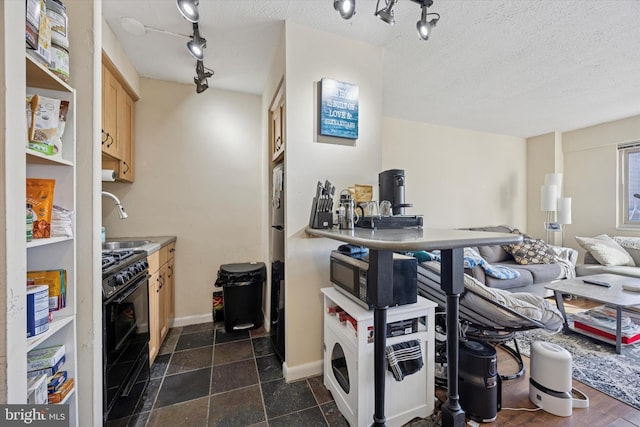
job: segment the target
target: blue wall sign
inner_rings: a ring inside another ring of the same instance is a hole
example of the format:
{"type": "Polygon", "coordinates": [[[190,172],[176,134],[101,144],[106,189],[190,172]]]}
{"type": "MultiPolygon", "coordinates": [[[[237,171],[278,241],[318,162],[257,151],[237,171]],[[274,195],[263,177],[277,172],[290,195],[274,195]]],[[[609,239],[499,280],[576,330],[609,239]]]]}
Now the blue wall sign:
{"type": "Polygon", "coordinates": [[[320,132],[321,135],[353,139],[357,139],[358,135],[359,89],[357,85],[324,78],[321,81],[320,132]]]}

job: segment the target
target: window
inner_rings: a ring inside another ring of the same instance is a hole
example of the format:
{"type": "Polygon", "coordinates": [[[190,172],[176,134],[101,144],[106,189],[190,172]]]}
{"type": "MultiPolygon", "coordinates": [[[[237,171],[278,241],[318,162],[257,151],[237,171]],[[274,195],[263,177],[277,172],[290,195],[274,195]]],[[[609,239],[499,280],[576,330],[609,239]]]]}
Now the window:
{"type": "Polygon", "coordinates": [[[620,213],[620,221],[619,225],[623,226],[640,227],[640,141],[622,145],[618,147],[619,157],[619,169],[618,184],[620,199],[619,211],[620,213]]]}

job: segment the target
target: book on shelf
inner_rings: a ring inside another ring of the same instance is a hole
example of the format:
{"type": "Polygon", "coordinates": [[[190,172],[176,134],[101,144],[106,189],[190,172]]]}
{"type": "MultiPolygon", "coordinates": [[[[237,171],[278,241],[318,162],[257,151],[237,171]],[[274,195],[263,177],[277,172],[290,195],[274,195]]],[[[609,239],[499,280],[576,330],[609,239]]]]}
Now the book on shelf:
{"type": "MultiPolygon", "coordinates": [[[[574,329],[580,330],[602,337],[615,342],[616,340],[616,335],[614,331],[613,333],[588,325],[584,324],[578,321],[574,321],[574,329]]],[[[632,344],[640,341],[640,331],[637,334],[629,336],[621,335],[621,344],[632,344]]]]}
{"type": "MultiPolygon", "coordinates": [[[[615,341],[617,328],[617,316],[616,309],[608,306],[599,306],[573,316],[573,320],[574,328],[594,334],[615,341]]],[[[626,344],[630,344],[640,340],[640,324],[635,322],[636,316],[630,315],[627,311],[623,311],[621,319],[621,335],[622,343],[626,344]]]]}

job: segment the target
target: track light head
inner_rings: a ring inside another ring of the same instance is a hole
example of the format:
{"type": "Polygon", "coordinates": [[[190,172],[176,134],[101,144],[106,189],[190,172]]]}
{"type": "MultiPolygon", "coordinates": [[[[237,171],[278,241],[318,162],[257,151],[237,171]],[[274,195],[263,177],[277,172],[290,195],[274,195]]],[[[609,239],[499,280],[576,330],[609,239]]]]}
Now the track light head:
{"type": "Polygon", "coordinates": [[[204,57],[204,48],[206,48],[206,39],[200,36],[199,31],[198,24],[194,22],[193,27],[194,32],[189,42],[187,42],[187,47],[191,55],[196,59],[202,61],[204,57]]]}
{"type": "Polygon", "coordinates": [[[377,15],[380,19],[389,24],[395,24],[393,8],[397,2],[397,0],[388,0],[388,1],[385,7],[381,9],[376,11],[375,15],[377,15]]]}
{"type": "Polygon", "coordinates": [[[427,13],[427,5],[426,3],[422,5],[422,10],[421,19],[417,22],[416,26],[418,34],[422,40],[428,40],[430,34],[433,27],[435,27],[440,17],[439,13],[427,13]],[[428,16],[435,16],[431,20],[427,20],[428,16]]]}
{"type": "Polygon", "coordinates": [[[333,5],[334,5],[334,9],[338,11],[343,19],[347,20],[351,18],[355,13],[355,0],[334,0],[333,5]]]}
{"type": "Polygon", "coordinates": [[[210,69],[205,67],[203,61],[199,60],[196,65],[196,74],[197,74],[194,78],[194,82],[196,85],[196,92],[201,93],[208,89],[208,78],[214,75],[214,71],[210,69]]]}
{"type": "Polygon", "coordinates": [[[199,21],[199,12],[198,10],[199,0],[177,0],[177,6],[180,12],[186,20],[187,19],[189,22],[196,23],[199,21]]]}

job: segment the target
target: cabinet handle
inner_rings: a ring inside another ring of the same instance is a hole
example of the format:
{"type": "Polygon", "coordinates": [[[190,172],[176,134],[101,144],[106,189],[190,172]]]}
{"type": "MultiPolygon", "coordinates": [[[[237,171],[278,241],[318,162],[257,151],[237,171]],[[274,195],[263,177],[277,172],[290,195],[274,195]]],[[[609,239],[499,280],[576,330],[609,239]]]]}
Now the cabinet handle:
{"type": "Polygon", "coordinates": [[[123,172],[123,174],[125,174],[129,171],[130,167],[127,163],[126,161],[123,161],[124,166],[126,166],[126,168],[123,172]]]}
{"type": "Polygon", "coordinates": [[[172,266],[168,266],[169,273],[168,274],[168,278],[171,278],[173,274],[173,268],[172,266]]]}
{"type": "Polygon", "coordinates": [[[175,248],[171,248],[170,251],[171,253],[175,252],[175,248]]]}
{"type": "Polygon", "coordinates": [[[107,133],[108,138],[112,141],[107,144],[107,148],[109,148],[113,143],[114,142],[115,142],[113,138],[110,134],[107,133]]]}
{"type": "Polygon", "coordinates": [[[103,128],[102,130],[102,144],[104,144],[108,139],[109,135],[103,128]]]}

